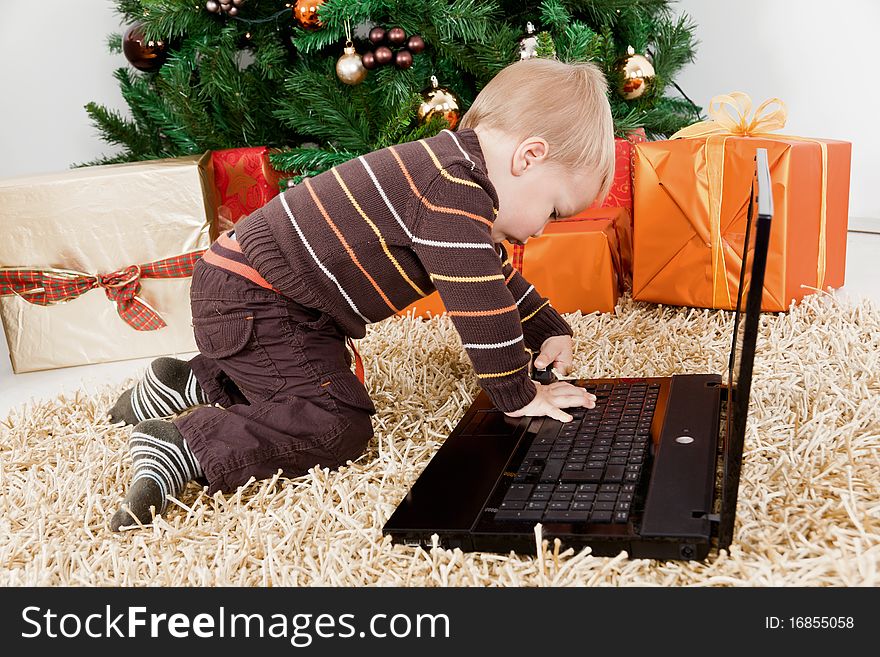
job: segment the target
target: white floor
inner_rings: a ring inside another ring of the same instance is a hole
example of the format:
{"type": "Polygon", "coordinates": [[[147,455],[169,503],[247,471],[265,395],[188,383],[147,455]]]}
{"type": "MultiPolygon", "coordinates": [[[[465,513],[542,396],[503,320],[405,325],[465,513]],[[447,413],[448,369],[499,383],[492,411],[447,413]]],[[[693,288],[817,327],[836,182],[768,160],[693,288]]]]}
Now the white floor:
{"type": "MultiPolygon", "coordinates": [[[[7,417],[10,410],[30,401],[51,398],[62,392],[72,392],[81,389],[87,392],[107,384],[118,383],[142,371],[152,358],[132,360],[20,374],[13,374],[7,352],[4,333],[2,356],[0,356],[0,419],[7,417]]],[[[880,257],[880,233],[850,232],[848,238],[846,285],[838,292],[854,298],[866,296],[871,298],[880,306],[880,277],[877,270],[880,257]]]]}

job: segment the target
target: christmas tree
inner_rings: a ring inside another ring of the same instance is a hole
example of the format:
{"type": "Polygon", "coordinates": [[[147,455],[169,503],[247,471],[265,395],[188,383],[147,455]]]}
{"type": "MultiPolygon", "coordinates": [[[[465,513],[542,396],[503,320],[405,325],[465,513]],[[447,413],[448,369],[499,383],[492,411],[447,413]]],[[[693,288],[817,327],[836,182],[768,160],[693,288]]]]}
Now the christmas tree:
{"type": "Polygon", "coordinates": [[[110,51],[123,52],[131,65],[115,71],[132,118],[90,102],[85,108],[106,141],[123,146],[122,153],[90,164],[161,158],[243,146],[272,146],[282,150],[271,158],[277,169],[311,176],[358,155],[393,144],[429,136],[456,123],[483,85],[504,66],[524,56],[555,57],[563,61],[594,61],[605,70],[617,134],[622,135],[642,126],[650,137],[665,136],[700,118],[700,109],[682,94],[667,93],[677,71],[695,56],[694,23],[686,16],[674,16],[667,0],[545,0],[539,4],[509,0],[206,0],[116,0],[116,8],[129,26],[124,35],[110,35],[110,51]]]}

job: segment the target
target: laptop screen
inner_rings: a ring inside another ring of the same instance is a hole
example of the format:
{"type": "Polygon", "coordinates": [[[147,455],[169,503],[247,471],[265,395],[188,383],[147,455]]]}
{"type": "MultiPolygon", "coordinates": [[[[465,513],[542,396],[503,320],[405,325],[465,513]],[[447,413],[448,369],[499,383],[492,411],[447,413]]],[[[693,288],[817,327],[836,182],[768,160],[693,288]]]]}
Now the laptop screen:
{"type": "Polygon", "coordinates": [[[753,366],[760,315],[764,276],[769,238],[770,221],[772,216],[772,193],[766,148],[756,150],[756,163],[747,215],[746,229],[744,234],[743,255],[728,376],[728,393],[726,435],[724,446],[724,477],[722,493],[721,525],[719,529],[719,545],[726,548],[732,539],[749,402],[753,366]]]}

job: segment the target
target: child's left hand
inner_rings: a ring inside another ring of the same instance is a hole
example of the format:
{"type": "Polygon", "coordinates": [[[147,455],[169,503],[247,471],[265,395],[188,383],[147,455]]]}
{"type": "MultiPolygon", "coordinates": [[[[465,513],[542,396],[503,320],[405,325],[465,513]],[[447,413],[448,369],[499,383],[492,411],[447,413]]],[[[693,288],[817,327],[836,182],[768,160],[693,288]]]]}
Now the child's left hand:
{"type": "Polygon", "coordinates": [[[547,338],[542,344],[539,355],[535,361],[535,367],[543,369],[550,365],[560,374],[565,375],[569,374],[573,368],[573,341],[570,335],[560,335],[547,338]]]}

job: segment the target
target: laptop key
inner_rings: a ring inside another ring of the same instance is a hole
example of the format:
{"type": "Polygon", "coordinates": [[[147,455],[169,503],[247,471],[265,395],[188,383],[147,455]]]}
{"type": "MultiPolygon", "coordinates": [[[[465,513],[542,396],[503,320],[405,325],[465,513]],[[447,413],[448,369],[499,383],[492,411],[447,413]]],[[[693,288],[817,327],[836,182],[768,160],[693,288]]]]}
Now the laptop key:
{"type": "Polygon", "coordinates": [[[593,510],[590,516],[590,522],[610,522],[612,518],[612,511],[601,511],[593,510]]]}
{"type": "Polygon", "coordinates": [[[504,498],[506,500],[526,500],[532,492],[533,486],[530,484],[512,484],[510,487],[504,498]]]}
{"type": "Polygon", "coordinates": [[[609,492],[600,492],[597,497],[597,501],[606,502],[615,502],[617,499],[617,494],[609,492]]]}
{"type": "Polygon", "coordinates": [[[494,519],[498,521],[540,521],[543,515],[543,511],[537,510],[500,510],[495,514],[494,519]]]}
{"type": "Polygon", "coordinates": [[[624,511],[619,511],[614,513],[613,520],[614,523],[626,523],[628,520],[628,512],[624,511]]]}
{"type": "Polygon", "coordinates": [[[605,480],[611,482],[619,482],[623,480],[625,472],[625,466],[619,465],[609,465],[606,470],[605,480]]]}
{"type": "Polygon", "coordinates": [[[596,511],[607,511],[612,512],[615,508],[615,501],[608,502],[598,501],[593,504],[593,509],[596,511]]]}
{"type": "Polygon", "coordinates": [[[582,471],[563,471],[559,479],[564,482],[599,482],[602,478],[602,469],[587,469],[582,471]]]}
{"type": "Polygon", "coordinates": [[[509,501],[504,501],[500,504],[499,509],[504,510],[521,510],[525,508],[526,502],[523,500],[507,500],[509,501]]]}
{"type": "Polygon", "coordinates": [[[563,467],[564,467],[565,463],[564,459],[550,459],[545,462],[545,465],[540,477],[540,480],[544,482],[550,482],[558,480],[563,467]]]}
{"type": "Polygon", "coordinates": [[[548,511],[543,517],[544,522],[586,522],[589,518],[589,511],[582,511],[548,511]]]}

